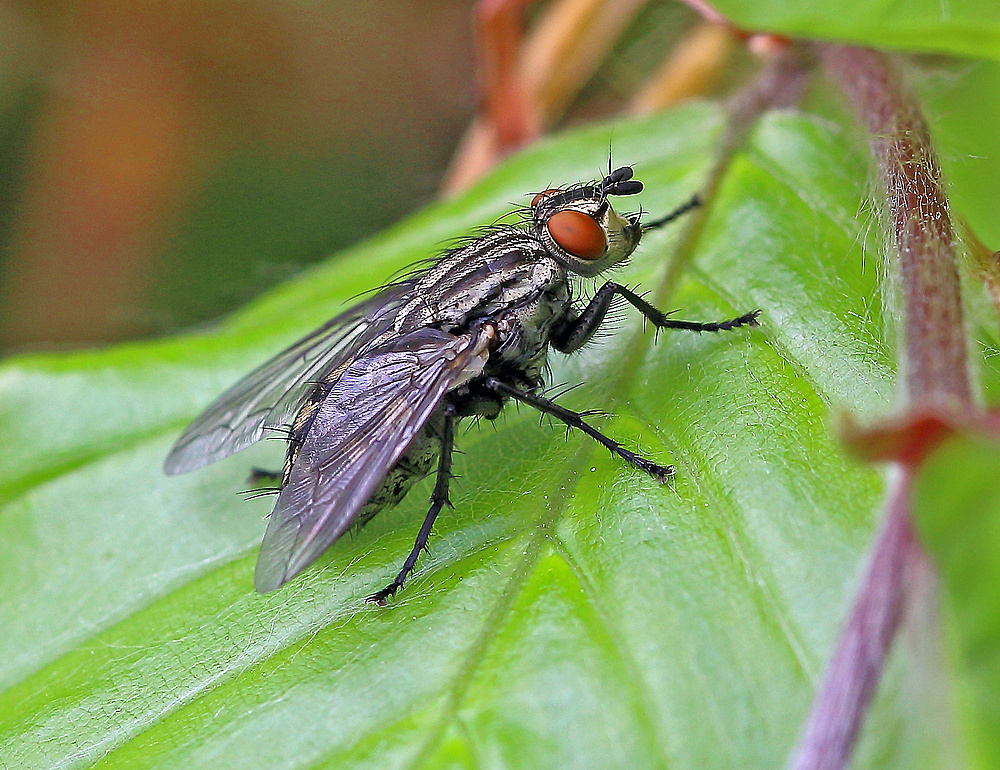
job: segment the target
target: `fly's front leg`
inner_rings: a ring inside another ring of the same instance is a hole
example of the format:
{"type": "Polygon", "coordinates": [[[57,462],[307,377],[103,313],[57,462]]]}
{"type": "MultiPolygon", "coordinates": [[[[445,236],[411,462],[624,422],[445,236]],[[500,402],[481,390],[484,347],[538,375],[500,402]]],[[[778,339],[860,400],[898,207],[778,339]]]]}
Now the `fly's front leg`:
{"type": "Polygon", "coordinates": [[[387,600],[399,590],[414,567],[421,551],[426,549],[426,545],[434,523],[443,506],[450,505],[448,494],[451,471],[456,409],[451,403],[446,404],[441,439],[441,446],[435,486],[431,498],[431,505],[415,541],[414,545],[397,577],[386,587],[368,597],[366,602],[385,606],[387,600]]]}
{"type": "Polygon", "coordinates": [[[680,329],[700,332],[728,330],[742,326],[758,326],[759,309],[730,320],[719,322],[694,322],[671,319],[668,314],[657,309],[638,295],[622,285],[612,282],[607,282],[597,292],[580,315],[571,319],[553,335],[552,345],[562,353],[571,353],[577,350],[592,338],[602,323],[613,300],[616,295],[622,296],[637,309],[658,329],[680,329]]]}
{"type": "Polygon", "coordinates": [[[512,386],[496,378],[490,377],[485,380],[484,386],[499,394],[507,396],[555,417],[571,427],[576,428],[593,438],[613,453],[635,467],[650,474],[662,485],[674,474],[674,466],[662,466],[626,449],[618,442],[604,435],[595,428],[585,422],[582,415],[565,408],[546,398],[512,386]]]}

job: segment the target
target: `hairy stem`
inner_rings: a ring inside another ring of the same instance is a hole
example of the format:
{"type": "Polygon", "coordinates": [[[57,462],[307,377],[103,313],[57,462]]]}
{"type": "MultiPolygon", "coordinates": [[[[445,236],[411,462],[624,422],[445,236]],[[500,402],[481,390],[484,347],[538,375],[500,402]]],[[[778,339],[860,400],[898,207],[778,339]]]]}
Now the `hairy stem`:
{"type": "MultiPolygon", "coordinates": [[[[959,278],[954,251],[954,236],[938,162],[920,109],[885,56],[872,50],[826,44],[817,49],[827,72],[844,92],[860,123],[867,129],[885,201],[884,212],[899,289],[902,340],[901,407],[904,417],[930,411],[960,416],[970,414],[974,408],[967,363],[959,278]]],[[[888,480],[887,506],[856,595],[791,764],[796,770],[845,768],[850,759],[867,709],[908,606],[925,594],[915,588],[927,584],[929,566],[912,530],[911,485],[919,459],[897,464],[888,480]]]]}
{"type": "Polygon", "coordinates": [[[870,50],[844,46],[822,46],[819,52],[828,72],[842,88],[870,136],[870,144],[885,194],[885,214],[895,252],[901,298],[904,364],[902,380],[904,408],[930,407],[963,413],[972,407],[962,315],[959,276],[954,251],[955,239],[940,170],[925,121],[917,105],[884,55],[870,50]]]}

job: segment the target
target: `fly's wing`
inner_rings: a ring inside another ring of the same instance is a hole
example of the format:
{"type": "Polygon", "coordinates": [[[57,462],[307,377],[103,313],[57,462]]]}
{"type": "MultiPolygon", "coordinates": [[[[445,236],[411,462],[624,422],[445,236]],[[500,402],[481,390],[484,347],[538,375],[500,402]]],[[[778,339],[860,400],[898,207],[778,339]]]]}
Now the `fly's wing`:
{"type": "Polygon", "coordinates": [[[489,327],[478,332],[457,336],[431,329],[422,329],[403,336],[355,361],[339,378],[319,410],[271,515],[256,567],[255,586],[262,594],[275,589],[304,570],[351,526],[354,519],[434,411],[446,393],[482,373],[488,356],[486,348],[493,330],[489,327]]]}
{"type": "Polygon", "coordinates": [[[365,345],[376,339],[390,327],[402,291],[398,286],[386,290],[344,312],[257,368],[216,399],[185,431],[172,448],[165,461],[164,471],[171,475],[187,472],[224,458],[258,441],[268,429],[282,427],[291,419],[316,381],[351,358],[365,345]]]}

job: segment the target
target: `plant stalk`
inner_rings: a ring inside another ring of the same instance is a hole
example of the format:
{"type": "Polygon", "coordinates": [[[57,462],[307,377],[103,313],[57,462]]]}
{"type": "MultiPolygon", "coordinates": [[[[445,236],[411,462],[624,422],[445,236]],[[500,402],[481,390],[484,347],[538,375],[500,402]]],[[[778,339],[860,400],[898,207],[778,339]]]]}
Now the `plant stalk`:
{"type": "MultiPolygon", "coordinates": [[[[954,235],[938,162],[922,112],[886,56],[872,50],[840,45],[821,45],[816,48],[827,73],[841,87],[859,122],[866,128],[885,200],[884,214],[891,244],[890,253],[898,280],[902,344],[900,407],[903,419],[932,411],[962,418],[975,412],[969,375],[954,235]]],[[[869,561],[790,766],[798,770],[835,770],[848,766],[863,720],[908,607],[923,597],[933,602],[933,592],[923,591],[930,569],[923,551],[913,534],[911,488],[920,459],[896,463],[888,478],[887,502],[881,528],[870,550],[869,561]]]]}

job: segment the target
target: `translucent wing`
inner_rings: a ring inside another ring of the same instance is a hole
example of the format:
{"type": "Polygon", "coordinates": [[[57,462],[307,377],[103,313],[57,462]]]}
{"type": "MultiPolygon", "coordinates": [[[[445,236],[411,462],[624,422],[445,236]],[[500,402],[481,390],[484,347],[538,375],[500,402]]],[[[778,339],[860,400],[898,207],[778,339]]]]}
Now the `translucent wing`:
{"type": "Polygon", "coordinates": [[[190,471],[228,456],[258,441],[268,429],[284,426],[298,410],[314,383],[326,373],[347,361],[366,345],[376,340],[390,329],[394,313],[404,289],[400,286],[393,286],[342,313],[257,368],[216,399],[182,434],[165,460],[164,471],[171,475],[190,471]]]}
{"type": "Polygon", "coordinates": [[[268,525],[256,567],[255,585],[261,593],[277,588],[301,572],[348,529],[359,512],[433,412],[445,394],[483,372],[487,357],[486,346],[491,334],[488,330],[457,336],[431,329],[422,329],[403,336],[358,358],[340,377],[318,411],[288,480],[279,496],[268,525]]]}

